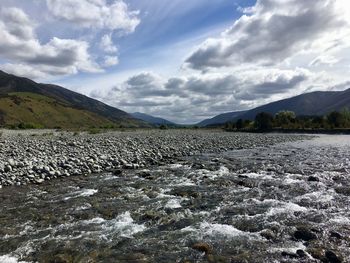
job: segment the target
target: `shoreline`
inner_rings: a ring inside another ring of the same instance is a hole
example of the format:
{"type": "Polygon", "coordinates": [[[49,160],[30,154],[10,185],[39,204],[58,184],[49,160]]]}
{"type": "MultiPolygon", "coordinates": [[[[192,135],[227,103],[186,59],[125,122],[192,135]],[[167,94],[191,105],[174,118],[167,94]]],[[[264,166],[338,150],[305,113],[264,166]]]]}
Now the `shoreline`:
{"type": "Polygon", "coordinates": [[[74,176],[96,174],[110,172],[118,173],[124,169],[137,169],[176,161],[179,158],[204,153],[217,153],[232,150],[244,149],[274,145],[278,143],[291,142],[310,138],[306,135],[282,134],[231,133],[221,131],[185,130],[146,130],[102,133],[93,135],[84,133],[74,135],[70,132],[59,132],[50,130],[34,131],[11,131],[5,130],[0,138],[0,188],[7,186],[21,186],[29,184],[41,184],[53,179],[74,176]]]}
{"type": "Polygon", "coordinates": [[[226,132],[241,133],[252,133],[259,134],[257,133],[274,134],[295,134],[316,135],[349,135],[350,133],[350,129],[272,129],[264,131],[253,129],[243,129],[239,130],[226,130],[226,132]]]}

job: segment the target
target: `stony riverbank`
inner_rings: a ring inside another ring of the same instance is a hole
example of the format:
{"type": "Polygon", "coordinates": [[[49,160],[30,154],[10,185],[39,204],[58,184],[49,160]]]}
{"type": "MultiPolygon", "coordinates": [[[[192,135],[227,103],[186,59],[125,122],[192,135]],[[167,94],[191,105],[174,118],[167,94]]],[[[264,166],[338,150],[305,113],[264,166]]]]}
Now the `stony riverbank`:
{"type": "Polygon", "coordinates": [[[241,134],[216,131],[170,130],[166,131],[151,130],[147,131],[125,132],[113,132],[93,135],[87,134],[75,134],[66,132],[8,131],[3,131],[0,140],[0,187],[14,185],[24,185],[34,183],[39,184],[55,178],[106,172],[118,173],[122,169],[135,169],[147,166],[173,162],[179,157],[198,154],[205,152],[212,153],[238,149],[269,146],[278,143],[299,140],[306,136],[288,135],[241,134]]]}

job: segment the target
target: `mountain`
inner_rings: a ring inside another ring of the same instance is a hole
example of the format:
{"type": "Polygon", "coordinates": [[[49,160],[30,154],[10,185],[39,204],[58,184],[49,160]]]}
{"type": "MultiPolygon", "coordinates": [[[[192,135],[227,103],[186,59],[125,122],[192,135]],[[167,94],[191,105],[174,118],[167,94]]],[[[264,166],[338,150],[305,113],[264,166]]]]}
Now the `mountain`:
{"type": "Polygon", "coordinates": [[[332,111],[339,111],[347,107],[350,109],[350,89],[343,91],[321,91],[302,94],[291,98],[281,100],[264,105],[250,110],[239,116],[234,118],[236,120],[240,118],[245,119],[253,120],[258,113],[263,112],[267,112],[273,114],[283,110],[293,111],[297,116],[306,115],[323,115],[328,113],[332,111]]]}
{"type": "Polygon", "coordinates": [[[0,126],[15,126],[21,123],[29,123],[34,124],[39,127],[53,128],[57,127],[68,128],[93,127],[120,125],[131,127],[145,126],[145,123],[135,119],[127,113],[96,100],[56,85],[44,84],[40,84],[26,78],[19,77],[0,71],[0,126]]]}
{"type": "Polygon", "coordinates": [[[277,112],[285,110],[292,111],[298,116],[307,115],[311,116],[327,114],[332,111],[339,111],[345,108],[350,108],[350,89],[342,91],[320,91],[302,94],[291,98],[281,100],[264,105],[258,107],[247,111],[226,113],[218,115],[211,119],[204,120],[197,125],[202,126],[220,125],[230,121],[236,121],[239,119],[243,119],[254,120],[256,115],[261,112],[267,112],[275,115],[277,112]]]}
{"type": "Polygon", "coordinates": [[[163,125],[172,126],[176,126],[176,124],[167,120],[162,118],[156,117],[146,114],[138,112],[134,112],[136,113],[131,113],[132,116],[137,119],[144,121],[153,125],[158,125],[156,126],[163,125]]]}
{"type": "Polygon", "coordinates": [[[212,126],[223,124],[230,121],[235,118],[245,113],[247,111],[236,111],[238,112],[233,112],[225,113],[221,114],[209,119],[206,119],[197,124],[199,127],[212,126]]]}

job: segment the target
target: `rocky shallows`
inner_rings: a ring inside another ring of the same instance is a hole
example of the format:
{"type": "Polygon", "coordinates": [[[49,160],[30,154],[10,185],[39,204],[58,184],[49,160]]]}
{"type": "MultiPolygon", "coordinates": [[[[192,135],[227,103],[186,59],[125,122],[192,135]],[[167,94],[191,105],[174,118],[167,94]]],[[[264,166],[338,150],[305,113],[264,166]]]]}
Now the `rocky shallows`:
{"type": "Polygon", "coordinates": [[[305,136],[289,135],[239,134],[216,131],[184,130],[169,130],[165,131],[153,130],[145,130],[141,131],[119,132],[111,132],[100,134],[94,134],[46,131],[1,131],[0,144],[0,188],[4,186],[35,184],[40,184],[53,179],[73,176],[94,174],[105,172],[119,173],[123,169],[136,169],[148,166],[175,162],[179,157],[188,156],[204,153],[217,153],[231,150],[263,147],[279,143],[294,141],[307,138],[305,136]]]}
{"type": "MultiPolygon", "coordinates": [[[[144,131],[142,132],[76,136],[75,141],[91,139],[99,142],[99,150],[104,140],[123,141],[139,138],[138,148],[142,154],[142,147],[161,140],[168,148],[170,143],[179,151],[186,145],[204,144],[199,148],[188,152],[189,156],[163,157],[153,157],[155,164],[145,161],[145,167],[130,169],[127,164],[133,164],[132,159],[125,158],[127,170],[122,164],[108,172],[97,173],[86,176],[71,176],[18,187],[3,187],[0,191],[0,262],[9,263],[50,262],[75,263],[156,262],[160,263],[177,262],[198,262],[251,263],[284,262],[321,263],[350,262],[349,248],[350,244],[350,185],[349,176],[350,136],[319,136],[311,140],[271,144],[280,141],[293,140],[300,137],[286,137],[278,135],[236,134],[207,131],[144,131]],[[223,150],[242,146],[252,148],[227,151],[223,150]],[[226,144],[220,150],[219,138],[226,144]]],[[[72,142],[68,134],[35,135],[32,142],[52,140],[56,137],[68,136],[66,144],[72,142]]]]}

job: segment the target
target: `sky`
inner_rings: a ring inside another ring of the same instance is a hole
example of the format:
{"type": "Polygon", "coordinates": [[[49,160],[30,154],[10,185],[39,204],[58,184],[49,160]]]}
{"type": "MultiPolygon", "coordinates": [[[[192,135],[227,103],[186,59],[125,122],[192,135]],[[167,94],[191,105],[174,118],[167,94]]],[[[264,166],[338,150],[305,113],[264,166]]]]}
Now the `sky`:
{"type": "Polygon", "coordinates": [[[350,87],[350,1],[344,0],[151,0],[0,0],[0,69],[9,73],[30,78],[38,82],[53,83],[84,94],[128,112],[142,112],[184,124],[194,123],[221,113],[248,109],[277,100],[312,91],[327,90],[344,90],[350,87]]]}

